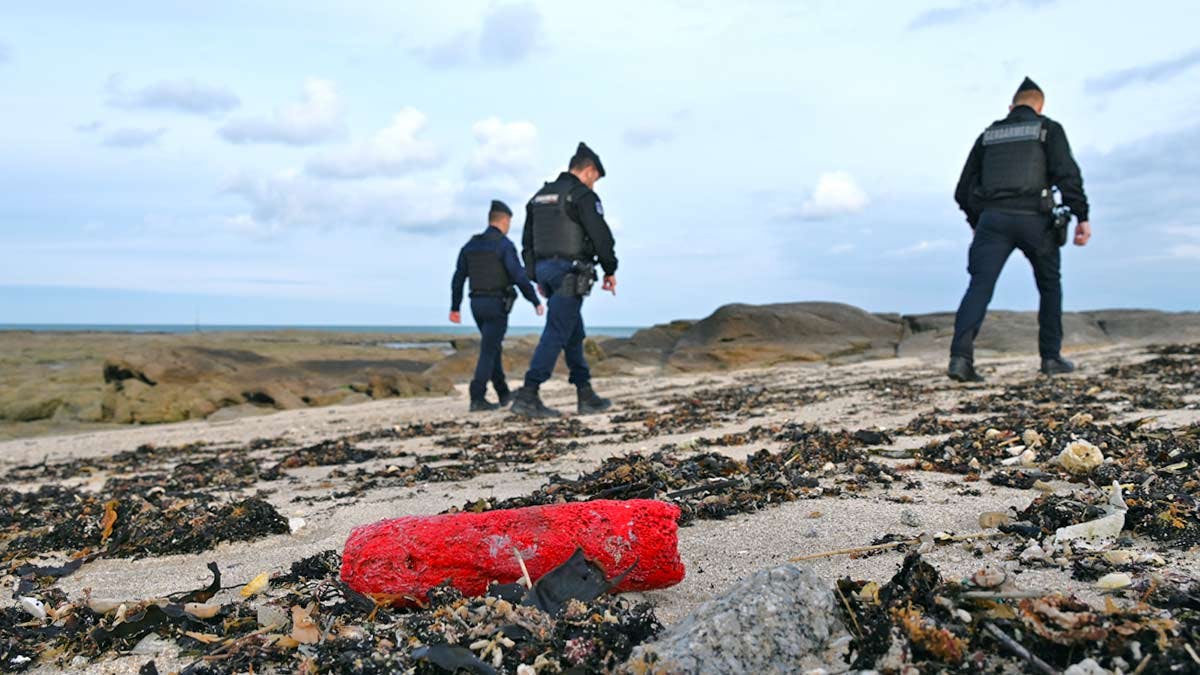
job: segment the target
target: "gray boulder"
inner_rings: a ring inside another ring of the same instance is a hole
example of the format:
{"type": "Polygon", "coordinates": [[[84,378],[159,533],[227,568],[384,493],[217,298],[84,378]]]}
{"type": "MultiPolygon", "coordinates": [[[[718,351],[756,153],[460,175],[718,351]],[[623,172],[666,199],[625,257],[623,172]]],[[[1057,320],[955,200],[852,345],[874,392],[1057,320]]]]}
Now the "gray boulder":
{"type": "Polygon", "coordinates": [[[638,647],[624,667],[624,672],[649,673],[793,673],[829,665],[837,655],[831,652],[835,641],[847,634],[840,620],[831,588],[808,568],[784,565],[773,569],[762,571],[740,582],[724,595],[706,603],[690,616],[661,635],[658,640],[638,647]]]}

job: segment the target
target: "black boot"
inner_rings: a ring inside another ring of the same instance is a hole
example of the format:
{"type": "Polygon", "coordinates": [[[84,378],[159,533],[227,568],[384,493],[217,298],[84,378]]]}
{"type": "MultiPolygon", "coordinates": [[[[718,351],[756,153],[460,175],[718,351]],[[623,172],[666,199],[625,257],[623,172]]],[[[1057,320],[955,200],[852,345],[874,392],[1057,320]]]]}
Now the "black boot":
{"type": "Polygon", "coordinates": [[[559,411],[548,407],[541,401],[537,389],[524,386],[514,394],[511,410],[514,414],[534,419],[545,418],[556,418],[561,416],[559,411]]]}
{"type": "Polygon", "coordinates": [[[472,399],[470,403],[470,412],[488,412],[498,410],[500,406],[485,399],[472,399]]]}
{"type": "Polygon", "coordinates": [[[964,357],[959,357],[951,356],[947,374],[954,381],[961,382],[980,383],[986,380],[975,371],[972,361],[964,357]]]}
{"type": "Polygon", "coordinates": [[[1048,376],[1052,376],[1072,373],[1075,369],[1075,365],[1071,362],[1059,356],[1051,358],[1043,358],[1041,362],[1040,372],[1048,376]]]}
{"type": "Polygon", "coordinates": [[[507,407],[513,401],[514,397],[513,392],[506,390],[502,392],[498,392],[499,404],[501,408],[507,407]]]}
{"type": "Polygon", "coordinates": [[[577,395],[578,399],[577,410],[578,414],[583,415],[600,413],[605,411],[612,406],[611,400],[603,398],[596,394],[592,387],[588,384],[577,387],[577,395]]]}

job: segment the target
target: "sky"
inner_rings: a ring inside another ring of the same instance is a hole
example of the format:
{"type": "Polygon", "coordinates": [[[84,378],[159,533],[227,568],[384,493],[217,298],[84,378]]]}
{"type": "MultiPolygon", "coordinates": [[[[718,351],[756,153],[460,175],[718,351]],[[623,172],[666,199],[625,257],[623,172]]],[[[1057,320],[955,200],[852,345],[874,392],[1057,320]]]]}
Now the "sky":
{"type": "MultiPolygon", "coordinates": [[[[1200,52],[1190,3],[1081,0],[777,1],[562,2],[461,0],[452,3],[302,0],[61,2],[6,5],[0,29],[0,323],[131,323],[432,325],[446,322],[456,251],[485,224],[490,199],[505,199],[519,214],[532,193],[562,170],[580,140],[600,153],[609,175],[596,185],[617,240],[619,294],[590,297],[584,315],[592,325],[638,325],[703,316],[729,302],[839,301],[886,312],[953,311],[967,285],[966,258],[971,232],[951,198],[962,163],[980,130],[1004,115],[1015,87],[1028,74],[1047,92],[1045,113],[1064,124],[1092,202],[1093,242],[1063,251],[1067,309],[1126,307],[1196,310],[1200,247],[1200,52]]],[[[1005,270],[992,307],[1031,310],[1038,302],[1029,265],[1016,253],[1005,270]]],[[[511,323],[533,325],[533,309],[522,302],[511,323]]]]}

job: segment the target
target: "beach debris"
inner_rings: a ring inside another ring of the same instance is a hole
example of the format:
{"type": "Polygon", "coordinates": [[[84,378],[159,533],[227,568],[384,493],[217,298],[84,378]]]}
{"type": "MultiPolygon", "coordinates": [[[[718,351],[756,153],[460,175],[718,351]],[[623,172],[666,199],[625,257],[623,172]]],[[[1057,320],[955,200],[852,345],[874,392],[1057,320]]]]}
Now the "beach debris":
{"type": "Polygon", "coordinates": [[[975,591],[976,583],[964,584],[946,581],[916,552],[909,552],[895,577],[871,594],[861,592],[872,582],[841,579],[837,584],[839,596],[845,600],[837,606],[854,635],[846,660],[852,669],[892,672],[954,672],[968,665],[973,672],[1026,672],[1059,673],[1089,658],[1105,672],[1130,672],[1143,663],[1142,672],[1166,672],[1172,664],[1187,662],[1191,637],[1200,625],[1200,615],[1184,612],[1171,619],[1165,611],[1181,602],[1200,608],[1196,598],[1183,599],[1196,581],[1162,583],[1164,592],[1152,591],[1142,604],[1124,608],[1111,602],[1103,612],[1073,597],[1039,591],[975,591]]]}
{"type": "Polygon", "coordinates": [[[570,558],[541,577],[526,592],[522,604],[536,607],[551,615],[557,615],[572,601],[589,602],[618,586],[626,575],[633,567],[611,580],[606,577],[605,570],[593,561],[588,560],[582,548],[577,548],[570,558]]]}
{"type": "Polygon", "coordinates": [[[1118,537],[1125,524],[1128,508],[1123,498],[1121,484],[1114,482],[1111,491],[1109,501],[1105,508],[1105,515],[1097,519],[1059,528],[1055,531],[1054,539],[1055,543],[1079,539],[1113,541],[1118,537]]]}
{"type": "Polygon", "coordinates": [[[1126,588],[1132,585],[1133,581],[1129,574],[1122,572],[1114,572],[1105,575],[1096,581],[1096,586],[1101,589],[1106,590],[1116,590],[1126,588]]]}
{"type": "Polygon", "coordinates": [[[241,588],[239,593],[241,597],[248,598],[258,594],[265,590],[268,586],[270,581],[270,574],[267,572],[262,572],[241,588]]]}
{"type": "Polygon", "coordinates": [[[469,649],[457,645],[437,644],[439,645],[423,646],[414,650],[412,655],[415,660],[429,663],[448,673],[456,673],[463,671],[477,675],[494,675],[498,672],[495,667],[482,661],[469,649]]]}
{"type": "Polygon", "coordinates": [[[1068,471],[1073,474],[1086,474],[1103,463],[1104,459],[1102,452],[1098,447],[1085,440],[1078,440],[1067,445],[1058,456],[1058,462],[1068,471]]]}
{"type": "Polygon", "coordinates": [[[307,526],[307,522],[304,518],[298,517],[289,517],[287,522],[290,533],[294,535],[307,526]]]}
{"type": "MultiPolygon", "coordinates": [[[[239,599],[219,606],[216,614],[189,612],[187,606],[159,599],[121,604],[125,609],[106,616],[92,612],[84,598],[62,604],[59,624],[30,629],[27,615],[15,608],[0,611],[0,666],[11,671],[28,669],[36,663],[51,667],[85,668],[113,655],[128,654],[150,659],[170,650],[193,662],[180,671],[190,675],[253,672],[435,672],[439,666],[454,668],[468,662],[475,672],[513,673],[524,664],[548,672],[615,672],[634,648],[662,630],[650,606],[607,594],[588,600],[555,591],[564,604],[557,613],[546,613],[535,603],[510,602],[493,596],[466,599],[448,584],[433,589],[413,609],[401,610],[355,593],[337,578],[336,551],[328,551],[293,563],[290,571],[271,578],[271,587],[288,607],[281,622],[262,608],[280,606],[266,603],[255,609],[239,599]],[[457,660],[441,660],[449,653],[457,660]]],[[[563,574],[572,579],[581,571],[574,563],[563,574]]],[[[149,659],[139,672],[158,672],[149,659]]],[[[575,586],[593,596],[595,586],[575,586]]],[[[556,579],[554,570],[544,578],[556,579]]]]}
{"type": "Polygon", "coordinates": [[[312,609],[297,605],[291,608],[292,623],[291,638],[300,644],[314,644],[320,640],[320,631],[312,617],[312,609]]]}
{"type": "Polygon", "coordinates": [[[986,511],[981,513],[978,519],[979,526],[983,529],[995,529],[1001,526],[1013,522],[1013,515],[1007,512],[995,511],[986,511]]]}
{"type": "Polygon", "coordinates": [[[48,614],[44,603],[40,600],[36,598],[22,596],[18,598],[19,605],[24,612],[36,619],[41,620],[46,618],[48,614]]]}
{"type": "Polygon", "coordinates": [[[396,518],[356,528],[346,542],[340,577],[359,593],[391,597],[397,605],[411,604],[447,579],[466,596],[481,596],[493,580],[508,585],[525,575],[511,550],[518,549],[534,583],[573,556],[578,548],[609,577],[621,574],[616,591],[646,590],[671,586],[683,579],[684,569],[677,550],[678,507],[654,500],[598,500],[478,513],[462,513],[396,518]]]}

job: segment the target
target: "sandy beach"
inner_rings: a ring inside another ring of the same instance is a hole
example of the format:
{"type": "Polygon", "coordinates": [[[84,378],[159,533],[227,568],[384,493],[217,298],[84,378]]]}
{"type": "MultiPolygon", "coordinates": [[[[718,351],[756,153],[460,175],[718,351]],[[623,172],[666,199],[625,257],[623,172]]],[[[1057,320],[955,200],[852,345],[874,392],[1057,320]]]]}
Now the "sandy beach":
{"type": "MultiPolygon", "coordinates": [[[[683,454],[696,445],[740,460],[759,450],[777,451],[785,444],[768,439],[735,446],[708,441],[758,428],[810,423],[827,430],[898,430],[922,413],[957,410],[962,404],[1034,378],[1037,362],[1031,357],[1010,357],[983,362],[990,383],[978,386],[955,385],[944,378],[940,361],[901,357],[846,365],[800,364],[726,373],[627,376],[599,379],[596,386],[617,403],[609,414],[580,418],[588,430],[575,448],[545,460],[508,466],[461,481],[421,483],[408,487],[382,487],[339,498],[335,493],[352,491],[354,478],[336,475],[346,465],[292,468],[284,481],[260,482],[243,490],[247,495],[260,490],[283,517],[304,519],[297,532],[222,545],[200,554],[95,559],[57,584],[69,597],[90,596],[126,600],[158,597],[205,584],[209,560],[220,563],[226,587],[235,588],[264,572],[279,573],[297,560],[327,550],[340,550],[353,527],[385,518],[438,513],[479,499],[502,500],[531,493],[553,475],[574,476],[591,470],[607,458],[661,449],[683,454]],[[699,429],[623,441],[640,423],[612,421],[627,412],[662,409],[675,399],[746,387],[774,393],[804,392],[815,400],[799,406],[780,403],[711,418],[699,429]]],[[[679,530],[679,550],[688,572],[680,586],[645,594],[664,623],[672,624],[750,573],[786,562],[789,558],[870,544],[884,534],[967,533],[978,531],[981,512],[1025,509],[1040,491],[1005,487],[951,473],[918,470],[906,453],[939,437],[899,434],[871,448],[877,462],[893,467],[908,485],[905,489],[879,487],[782,503],[720,520],[698,520],[679,530]]],[[[284,449],[415,423],[443,423],[438,432],[403,440],[373,440],[359,444],[385,454],[352,468],[374,471],[398,464],[413,464],[463,444],[463,438],[529,430],[537,425],[502,412],[468,415],[463,385],[453,395],[288,411],[221,422],[194,422],[15,440],[0,444],[0,470],[37,463],[106,458],[148,444],[163,447],[202,443],[243,449],[257,439],[274,439],[284,449]]],[[[1022,568],[1011,563],[1013,543],[1001,539],[992,546],[961,544],[934,547],[925,556],[948,579],[966,577],[987,565],[1015,567],[1018,588],[1065,591],[1099,603],[1094,584],[1073,579],[1068,568],[1022,568]]],[[[894,573],[904,553],[893,551],[867,557],[834,556],[805,563],[831,584],[840,577],[884,581],[894,573]]],[[[1152,356],[1136,347],[1111,347],[1077,354],[1081,377],[1094,377],[1112,366],[1145,362],[1152,356]]],[[[1200,422],[1200,398],[1190,393],[1182,410],[1160,411],[1114,409],[1113,424],[1151,416],[1155,427],[1174,428],[1200,422]]],[[[1163,572],[1200,575],[1200,558],[1194,550],[1169,550],[1163,572]]],[[[129,656],[87,665],[92,672],[134,672],[146,658],[129,656]]],[[[544,389],[548,403],[573,411],[574,393],[561,381],[544,389]]],[[[99,490],[110,475],[103,470],[66,481],[99,490]]],[[[837,466],[820,476],[822,485],[838,482],[853,467],[837,466]]],[[[1085,486],[1052,479],[1053,490],[1067,493],[1085,486]]],[[[157,665],[165,671],[189,661],[160,658],[157,665]]],[[[1138,549],[1161,550],[1162,546],[1137,536],[1138,549]]],[[[978,419],[981,415],[945,413],[948,419],[978,419]]],[[[257,453],[265,459],[280,454],[273,448],[257,453]]],[[[38,487],[31,483],[8,485],[21,491],[38,487]]],[[[469,457],[478,448],[460,447],[469,457]]],[[[231,589],[217,599],[236,597],[231,589]]]]}

